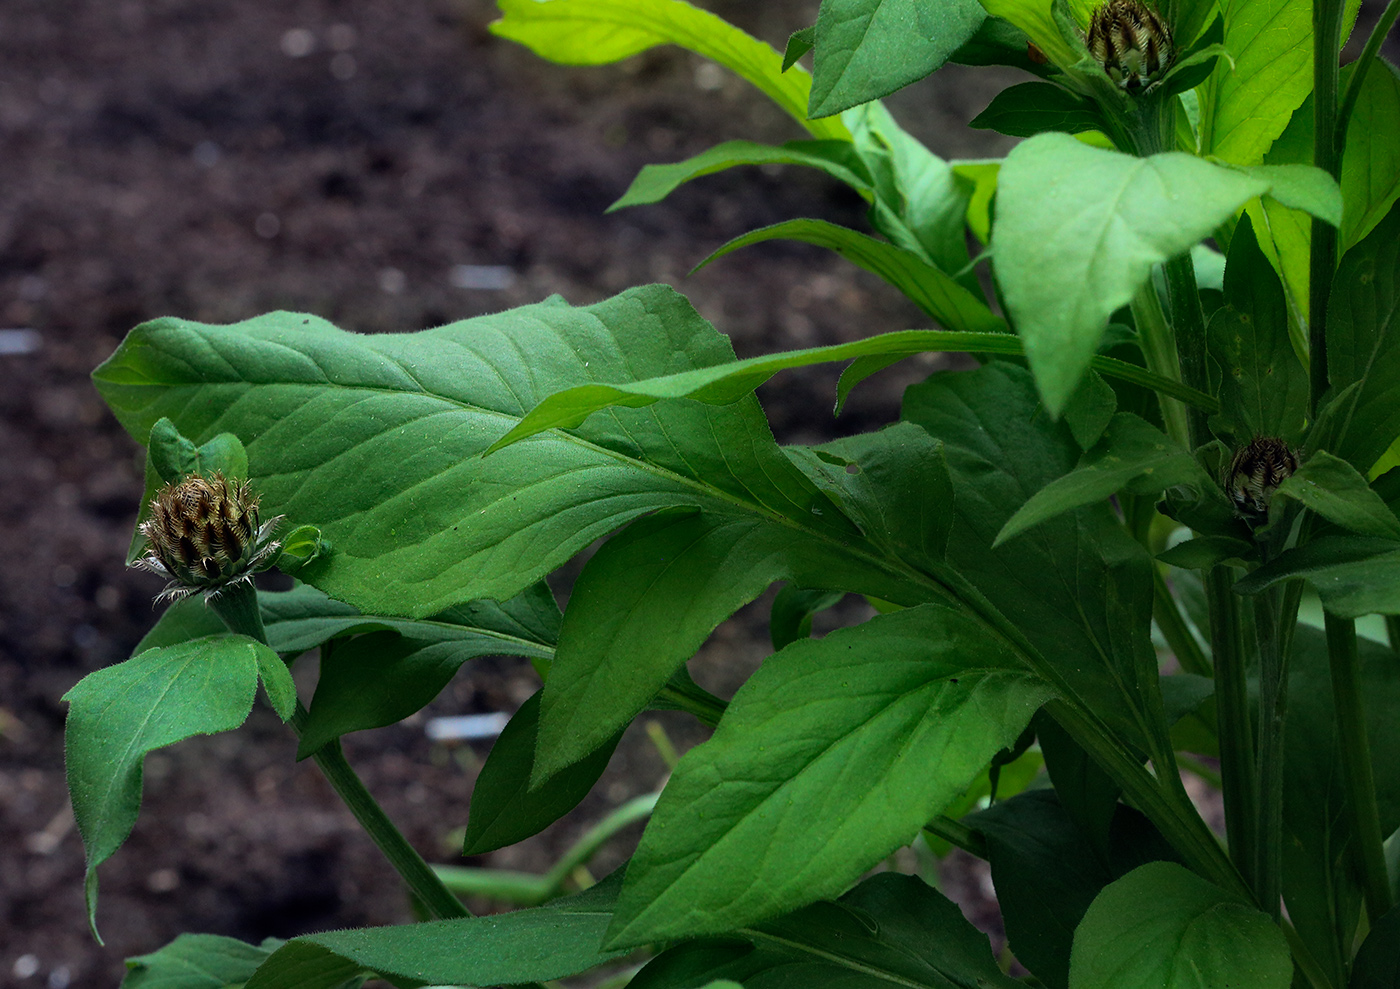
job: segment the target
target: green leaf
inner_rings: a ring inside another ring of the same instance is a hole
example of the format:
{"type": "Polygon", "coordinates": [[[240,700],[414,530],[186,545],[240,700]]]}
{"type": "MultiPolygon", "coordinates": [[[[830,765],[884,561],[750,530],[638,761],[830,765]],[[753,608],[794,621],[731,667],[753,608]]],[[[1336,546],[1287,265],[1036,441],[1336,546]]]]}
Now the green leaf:
{"type": "Polygon", "coordinates": [[[1342,191],[1347,204],[1346,215],[1340,229],[1338,248],[1343,254],[1367,236],[1385,218],[1400,195],[1400,72],[1384,58],[1378,58],[1366,76],[1348,127],[1342,166],[1342,191]]]}
{"type": "Polygon", "coordinates": [[[1118,413],[1112,418],[1099,443],[1084,455],[1074,470],[1039,490],[1010,518],[997,536],[994,547],[1049,519],[1076,508],[1101,501],[1123,490],[1142,495],[1159,493],[1169,488],[1185,485],[1203,492],[1215,487],[1212,480],[1190,454],[1176,445],[1160,430],[1131,413],[1118,413]]]}
{"type": "Polygon", "coordinates": [[[1359,385],[1346,404],[1331,449],[1366,474],[1400,435],[1400,206],[1396,206],[1364,240],[1345,255],[1333,283],[1328,309],[1328,366],[1331,388],[1337,393],[1353,383],[1359,385]]]}
{"type": "Polygon", "coordinates": [[[214,935],[185,933],[157,951],[126,959],[127,973],[121,984],[121,989],[229,989],[242,986],[262,962],[268,958],[277,942],[272,942],[272,946],[256,946],[231,938],[214,935]]]}
{"type": "Polygon", "coordinates": [[[807,120],[811,76],[798,65],[784,71],[783,55],[713,14],[677,0],[497,0],[503,17],[488,25],[493,33],[525,45],[541,57],[561,64],[598,65],[619,61],[658,45],[675,44],[720,63],[757,87],[819,139],[846,139],[850,136],[838,120],[807,120]]]}
{"type": "Polygon", "coordinates": [[[1336,181],[1324,171],[1307,164],[1265,164],[1238,168],[1241,173],[1265,180],[1269,185],[1268,196],[1287,208],[1302,211],[1325,221],[1334,226],[1341,226],[1344,206],[1342,192],[1336,181]]]}
{"type": "Polygon", "coordinates": [[[1400,982],[1400,906],[1392,909],[1375,922],[1357,953],[1353,966],[1349,989],[1389,989],[1400,982]]]}
{"type": "Polygon", "coordinates": [[[933,5],[914,0],[822,0],[815,29],[814,75],[808,112],[811,117],[824,117],[887,95],[935,71],[976,32],[986,15],[976,0],[953,0],[933,5]]]}
{"type": "Polygon", "coordinates": [[[1006,332],[1005,322],[952,277],[906,248],[883,242],[845,227],[814,219],[795,219],[756,230],[727,242],[698,265],[696,270],[737,249],[770,240],[780,239],[793,240],[826,248],[879,277],[898,289],[930,316],[949,330],[965,332],[1006,332]]]}
{"type": "Polygon", "coordinates": [[[1231,560],[1250,560],[1257,554],[1255,548],[1250,542],[1225,536],[1201,536],[1181,543],[1157,555],[1157,560],[1168,565],[1184,569],[1207,570],[1231,560]]]}
{"type": "Polygon", "coordinates": [[[174,483],[191,474],[206,474],[218,471],[229,477],[244,478],[248,476],[247,455],[239,439],[229,432],[217,435],[199,447],[183,436],[168,418],[162,418],[152,425],[147,438],[137,438],[147,446],[145,486],[136,521],[137,529],[128,548],[127,564],[131,565],[146,552],[147,541],[140,531],[140,525],[149,519],[151,503],[159,489],[168,483],[174,483]]]}
{"type": "Polygon", "coordinates": [[[1035,43],[1054,65],[1064,68],[1074,65],[1080,58],[1064,38],[1053,16],[1051,0],[982,0],[982,5],[988,14],[1006,21],[1025,33],[1029,40],[1035,43]]]}
{"type": "Polygon", "coordinates": [[[712,739],[688,752],[673,775],[633,858],[608,938],[615,945],[722,931],[765,919],[844,888],[918,831],[921,825],[961,792],[994,753],[1014,741],[1049,692],[981,627],[947,606],[929,604],[882,616],[816,640],[796,642],[766,662],[739,691],[712,739]]]}
{"type": "Polygon", "coordinates": [[[194,439],[226,428],[238,432],[247,444],[252,478],[267,513],[286,514],[289,526],[316,524],[335,549],[303,567],[298,578],[367,612],[427,616],[469,599],[508,600],[595,540],[642,514],[673,505],[732,509],[740,503],[757,517],[801,520],[802,527],[834,534],[851,533],[854,527],[784,458],[752,396],[721,407],[676,402],[597,416],[575,432],[542,434],[484,459],[479,455],[547,395],[579,385],[622,383],[733,362],[732,347],[671,288],[650,285],[582,309],[555,300],[411,334],[362,336],[341,331],[313,317],[274,313],[229,328],[165,319],[139,326],[94,376],[123,425],[142,438],[155,420],[168,413],[194,439]],[[674,442],[689,437],[684,453],[674,442]]]}
{"type": "Polygon", "coordinates": [[[488,916],[324,933],[298,938],[279,948],[247,983],[246,989],[328,989],[339,984],[328,980],[338,972],[341,980],[368,969],[399,984],[481,985],[512,984],[560,978],[587,970],[619,955],[599,947],[612,910],[619,882],[612,877],[579,894],[557,900],[544,906],[488,916]],[[323,981],[312,981],[308,976],[324,973],[323,981]]]}
{"type": "Polygon", "coordinates": [[[1308,374],[1294,352],[1289,335],[1289,318],[1282,287],[1276,272],[1260,250],[1248,215],[1242,218],[1231,239],[1225,275],[1224,289],[1227,305],[1216,311],[1209,320],[1208,337],[1210,355],[1221,368],[1221,419],[1230,427],[1239,446],[1258,436],[1278,437],[1293,445],[1301,440],[1308,413],[1308,374]]]}
{"type": "Polygon", "coordinates": [[[774,164],[807,166],[820,170],[850,186],[862,195],[871,196],[872,179],[849,141],[791,141],[779,147],[747,141],[732,141],[721,144],[684,161],[672,164],[645,166],[621,198],[609,207],[609,212],[626,207],[660,202],[683,183],[737,166],[774,164]]]}
{"type": "Polygon", "coordinates": [[[986,838],[992,875],[1012,952],[1050,989],[1066,989],[1075,929],[1101,889],[1145,862],[1172,857],[1171,849],[1146,819],[1130,808],[1114,805],[1116,790],[1108,794],[1105,847],[1100,851],[1062,805],[1054,791],[1037,789],[1000,802],[964,821],[986,838]]]}
{"type": "Polygon", "coordinates": [[[783,72],[787,71],[804,55],[811,51],[815,43],[815,25],[792,32],[790,36],[784,52],[782,67],[783,72]]]}
{"type": "Polygon", "coordinates": [[[276,566],[285,573],[294,574],[303,566],[325,553],[329,553],[333,547],[322,537],[318,527],[311,525],[302,525],[280,539],[281,550],[276,560],[276,566]]]}
{"type": "Polygon", "coordinates": [[[980,989],[1015,989],[1021,984],[1000,972],[985,937],[968,923],[955,905],[917,878],[885,872],[868,879],[834,902],[820,902],[782,918],[737,931],[722,940],[687,942],[661,953],[633,978],[629,989],[669,989],[678,985],[701,986],[708,979],[725,978],[749,985],[786,989],[821,986],[845,989],[887,989],[891,986],[924,987],[976,986],[980,989]]]}
{"type": "Polygon", "coordinates": [[[478,855],[509,845],[538,833],[578,805],[605,770],[621,734],[564,772],[553,776],[533,791],[529,786],[534,761],[539,718],[540,692],[536,692],[519,708],[496,741],[474,785],[462,855],[478,855]]]}
{"type": "Polygon", "coordinates": [[[1342,618],[1357,618],[1370,614],[1400,614],[1400,542],[1357,536],[1326,535],[1315,538],[1302,547],[1287,551],[1235,584],[1235,591],[1244,594],[1258,594],[1284,581],[1298,577],[1306,578],[1318,593],[1326,610],[1342,618]]]}
{"type": "Polygon", "coordinates": [[[1088,450],[1097,444],[1117,411],[1118,398],[1116,393],[1097,372],[1089,371],[1065,408],[1063,416],[1081,449],[1088,450]]]}
{"type": "Polygon", "coordinates": [[[1285,989],[1291,982],[1293,966],[1284,934],[1263,914],[1174,863],[1154,862],[1142,866],[1103,890],[1093,902],[1075,934],[1069,983],[1070,989],[1120,989],[1124,986],[1162,985],[1180,989],[1215,989],[1224,985],[1237,989],[1285,989]]]}
{"type": "MultiPolygon", "coordinates": [[[[75,819],[84,845],[87,862],[85,885],[89,922],[95,926],[98,866],[113,854],[131,832],[140,808],[143,757],[153,750],[198,734],[212,734],[239,728],[251,711],[258,678],[260,652],[271,651],[248,637],[223,634],[144,651],[126,662],[90,673],[63,696],[70,706],[65,731],[65,763],[75,819]]],[[[282,662],[272,653],[271,662],[282,662]]]]}
{"type": "Polygon", "coordinates": [[[985,244],[989,241],[991,220],[990,209],[1001,164],[1001,160],[962,160],[949,162],[957,174],[973,183],[973,193],[969,200],[965,222],[981,244],[985,244]]]}
{"type": "Polygon", "coordinates": [[[1041,391],[1052,414],[1059,415],[1089,365],[1113,311],[1126,304],[1149,276],[1153,265],[1189,250],[1253,197],[1268,190],[1265,181],[1178,152],[1139,158],[1091,147],[1065,134],[1040,134],[1021,143],[1006,158],[998,178],[997,221],[991,232],[997,279],[1041,391]]]}
{"type": "Polygon", "coordinates": [[[269,649],[259,649],[256,654],[259,677],[266,693],[269,704],[284,723],[291,718],[296,708],[297,696],[296,688],[289,669],[287,665],[278,654],[269,649]]]}
{"type": "Polygon", "coordinates": [[[1318,451],[1281,484],[1274,496],[1293,498],[1335,524],[1361,535],[1384,539],[1400,540],[1400,522],[1381,497],[1349,463],[1324,451],[1318,451]]]}
{"type": "Polygon", "coordinates": [[[780,589],[774,599],[770,617],[770,638],[775,652],[796,641],[810,637],[812,628],[812,619],[815,614],[833,607],[846,596],[845,592],[802,588],[789,583],[780,589]]]}
{"type": "Polygon", "coordinates": [[[1012,136],[1027,137],[1049,131],[1060,131],[1073,134],[1085,131],[1104,130],[1107,126],[1096,104],[1057,85],[1041,82],[1028,82],[1015,85],[1001,91],[992,101],[968,126],[989,129],[1012,136]]]}

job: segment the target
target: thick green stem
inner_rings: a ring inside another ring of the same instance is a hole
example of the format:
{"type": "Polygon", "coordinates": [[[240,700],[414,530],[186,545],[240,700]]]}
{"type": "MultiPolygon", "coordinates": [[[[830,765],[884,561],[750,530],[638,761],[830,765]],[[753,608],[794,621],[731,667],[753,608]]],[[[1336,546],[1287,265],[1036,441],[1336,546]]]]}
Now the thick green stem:
{"type": "Polygon", "coordinates": [[[958,848],[984,860],[988,858],[989,854],[985,839],[981,833],[972,829],[958,821],[944,815],[940,815],[924,825],[926,831],[958,848]]]}
{"type": "MultiPolygon", "coordinates": [[[[1343,13],[1343,0],[1313,0],[1312,14],[1314,38],[1314,165],[1340,181],[1341,146],[1338,140],[1338,111],[1339,54],[1343,13]]],[[[1337,261],[1337,230],[1327,222],[1314,218],[1311,227],[1309,325],[1310,407],[1313,417],[1328,386],[1326,312],[1337,261]]]]}
{"type": "Polygon", "coordinates": [[[1210,661],[1205,655],[1187,623],[1158,566],[1153,567],[1154,589],[1153,617],[1184,672],[1209,677],[1213,675],[1210,661]]]}
{"type": "Polygon", "coordinates": [[[1357,62],[1339,106],[1336,123],[1336,148],[1345,149],[1345,140],[1351,117],[1360,94],[1364,80],[1377,59],[1381,45],[1400,14],[1400,0],[1390,0],[1373,29],[1357,62]]]}
{"type": "Polygon", "coordinates": [[[1390,910],[1392,904],[1378,811],[1372,764],[1361,691],[1359,655],[1354,621],[1340,618],[1329,613],[1324,616],[1344,784],[1347,792],[1346,806],[1350,812],[1355,838],[1353,848],[1362,879],[1367,911],[1373,922],[1390,910]]]}
{"type": "MultiPolygon", "coordinates": [[[[337,794],[425,908],[436,918],[457,918],[471,916],[465,907],[442,883],[398,830],[369,792],[346,760],[338,739],[319,749],[312,757],[337,794]]],[[[210,606],[233,632],[246,635],[266,644],[267,640],[258,606],[256,590],[249,584],[234,584],[209,601],[210,606]]],[[[300,738],[307,714],[299,701],[290,723],[300,738]]]]}
{"type": "MultiPolygon", "coordinates": [[[[1172,322],[1180,360],[1180,380],[1192,387],[1211,394],[1208,371],[1206,327],[1193,263],[1190,254],[1186,253],[1170,259],[1164,264],[1172,322]]],[[[1188,415],[1190,449],[1195,449],[1210,441],[1206,413],[1193,407],[1188,415]]]]}
{"type": "Polygon", "coordinates": [[[1255,623],[1260,659],[1258,769],[1258,809],[1254,872],[1261,908],[1277,919],[1280,915],[1282,856],[1282,819],[1284,770],[1284,731],[1286,722],[1288,653],[1281,632],[1281,596],[1277,590],[1270,590],[1254,599],[1255,623]]]}
{"type": "Polygon", "coordinates": [[[1210,610],[1211,641],[1214,664],[1217,719],[1227,836],[1231,859],[1249,881],[1251,888],[1257,889],[1255,845],[1258,815],[1258,802],[1253,729],[1247,687],[1240,599],[1230,590],[1235,579],[1229,567],[1218,566],[1205,574],[1204,583],[1210,610]]]}
{"type": "MultiPolygon", "coordinates": [[[[1175,338],[1163,312],[1153,280],[1149,279],[1131,299],[1131,308],[1138,331],[1140,345],[1149,370],[1157,374],[1175,381],[1181,381],[1181,369],[1175,338]]],[[[1169,436],[1183,447],[1188,449],[1189,433],[1186,407],[1178,400],[1158,393],[1158,398],[1166,430],[1169,436]]]]}

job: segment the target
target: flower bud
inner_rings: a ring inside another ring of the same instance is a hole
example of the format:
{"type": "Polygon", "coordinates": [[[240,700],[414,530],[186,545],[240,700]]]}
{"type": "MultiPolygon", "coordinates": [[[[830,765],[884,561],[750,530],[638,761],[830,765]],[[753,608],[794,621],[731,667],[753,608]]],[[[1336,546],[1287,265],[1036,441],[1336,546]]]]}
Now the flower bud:
{"type": "Polygon", "coordinates": [[[250,580],[253,573],[278,550],[278,542],[267,539],[281,517],[260,525],[258,502],[246,481],[230,480],[217,472],[208,477],[193,475],[162,488],[151,502],[149,519],[139,527],[152,551],[135,565],[172,579],[160,598],[176,599],[203,589],[207,598],[233,582],[250,580]]]}
{"type": "Polygon", "coordinates": [[[1273,494],[1280,484],[1296,471],[1298,464],[1295,454],[1281,439],[1270,437],[1256,437],[1247,445],[1236,452],[1229,466],[1226,484],[1227,492],[1242,517],[1253,520],[1261,520],[1267,517],[1269,504],[1273,494]]]}
{"type": "Polygon", "coordinates": [[[1156,11],[1139,0],[1110,0],[1093,12],[1086,41],[1089,52],[1103,67],[1106,73],[1123,89],[1141,88],[1158,79],[1174,60],[1175,52],[1169,27],[1156,11]]]}

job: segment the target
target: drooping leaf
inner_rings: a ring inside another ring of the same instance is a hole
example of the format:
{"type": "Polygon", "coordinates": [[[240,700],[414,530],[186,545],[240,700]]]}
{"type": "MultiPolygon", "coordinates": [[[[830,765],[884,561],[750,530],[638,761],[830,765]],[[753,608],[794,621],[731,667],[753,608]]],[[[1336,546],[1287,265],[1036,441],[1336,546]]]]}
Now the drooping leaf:
{"type": "Polygon", "coordinates": [[[1281,282],[1259,248],[1249,216],[1244,216],[1232,236],[1225,275],[1226,305],[1212,315],[1208,329],[1209,352],[1221,369],[1221,418],[1233,431],[1239,446],[1258,436],[1279,438],[1293,445],[1300,441],[1308,414],[1308,375],[1295,353],[1289,335],[1289,318],[1281,282]]]}
{"type": "Polygon", "coordinates": [[[711,13],[679,0],[497,0],[502,16],[488,26],[493,33],[525,45],[542,58],[563,64],[596,65],[619,61],[658,45],[675,44],[720,63],[757,87],[819,139],[846,140],[849,136],[838,119],[809,120],[806,114],[812,77],[798,65],[783,70],[783,55],[711,13]]]}
{"type": "Polygon", "coordinates": [[[785,516],[817,530],[850,533],[852,526],[781,454],[755,400],[746,397],[722,407],[676,402],[596,416],[575,432],[542,434],[485,458],[478,456],[545,396],[578,385],[628,382],[734,361],[729,343],[670,288],[652,285],[582,309],[551,301],[413,334],[362,336],[337,330],[314,317],[274,313],[228,328],[164,319],[139,327],[94,376],[125,427],[143,439],[152,421],[168,413],[194,439],[226,428],[244,437],[253,483],[267,512],[287,515],[288,525],[317,524],[335,548],[301,569],[299,578],[365,611],[427,616],[467,600],[508,600],[594,540],[642,514],[672,505],[751,507],[761,517],[785,516]],[[683,454],[674,445],[678,435],[690,438],[683,454]]]}
{"type": "Polygon", "coordinates": [[[942,66],[949,56],[971,38],[986,16],[976,0],[960,0],[932,5],[913,0],[822,0],[815,29],[814,75],[808,113],[817,119],[887,95],[927,75],[942,66]]]}
{"type": "Polygon", "coordinates": [[[482,985],[513,984],[560,978],[579,973],[616,957],[618,953],[600,948],[601,940],[613,908],[620,880],[615,875],[583,892],[542,906],[489,916],[435,921],[397,926],[327,932],[294,939],[277,950],[247,983],[246,989],[330,989],[357,972],[370,971],[397,982],[401,980],[418,985],[482,985]]]}
{"type": "Polygon", "coordinates": [[[224,633],[142,652],[125,662],[90,673],[63,696],[70,705],[65,730],[65,761],[74,814],[88,860],[85,883],[89,922],[95,925],[97,894],[97,868],[117,850],[129,834],[140,809],[143,761],[148,752],[196,735],[229,731],[243,724],[251,709],[258,680],[259,652],[271,651],[248,637],[224,633]]]}
{"type": "Polygon", "coordinates": [[[1130,985],[1161,985],[1181,989],[1214,989],[1225,985],[1241,989],[1285,989],[1291,983],[1293,967],[1285,935],[1264,914],[1175,863],[1155,862],[1143,865],[1104,889],[1093,901],[1075,934],[1069,981],[1069,989],[1117,989],[1130,985]]]}
{"type": "Polygon", "coordinates": [[[241,986],[268,957],[280,942],[274,941],[256,946],[232,938],[214,935],[185,933],[157,951],[126,959],[127,972],[121,984],[121,989],[234,989],[241,986]]]}
{"type": "Polygon", "coordinates": [[[991,239],[998,283],[1046,404],[1054,415],[1060,413],[1089,365],[1113,311],[1126,304],[1148,278],[1153,265],[1189,250],[1250,199],[1268,190],[1264,180],[1217,166],[1185,154],[1169,153],[1141,159],[1088,146],[1065,134],[1040,134],[1019,144],[1004,161],[998,178],[997,217],[991,239]]]}
{"type": "Polygon", "coordinates": [[[726,978],[742,984],[780,989],[833,985],[846,989],[887,989],[891,986],[922,987],[976,986],[980,989],[1013,989],[1020,984],[999,971],[985,937],[966,921],[956,906],[917,878],[887,872],[868,879],[836,901],[816,903],[784,917],[742,929],[723,939],[690,941],[664,951],[633,978],[630,989],[673,989],[676,985],[704,986],[707,979],[726,978]]]}
{"type": "Polygon", "coordinates": [[[609,212],[621,208],[660,202],[683,183],[737,166],[775,164],[804,166],[818,169],[869,197],[872,181],[862,161],[855,153],[849,141],[827,140],[823,141],[797,141],[775,146],[746,141],[732,141],[721,144],[684,161],[665,165],[646,165],[621,197],[609,207],[609,212]]]}
{"type": "Polygon", "coordinates": [[[1318,593],[1327,611],[1344,618],[1358,618],[1368,614],[1400,614],[1400,544],[1393,540],[1358,536],[1324,535],[1313,539],[1304,546],[1288,551],[1254,571],[1235,585],[1236,591],[1243,594],[1258,594],[1281,582],[1298,577],[1306,578],[1318,593]]]}
{"type": "Polygon", "coordinates": [[[1011,517],[998,535],[995,545],[999,545],[1038,524],[1072,509],[1101,501],[1121,491],[1137,494],[1155,494],[1176,486],[1190,486],[1203,493],[1217,488],[1214,482],[1190,454],[1176,445],[1161,431],[1131,413],[1119,413],[1113,417],[1098,444],[1084,455],[1074,470],[1040,489],[1011,517]]]}
{"type": "Polygon", "coordinates": [[[1352,384],[1358,385],[1345,406],[1330,449],[1366,474],[1400,435],[1400,206],[1395,206],[1364,240],[1345,255],[1333,283],[1328,308],[1328,372],[1333,391],[1338,392],[1352,384]]]}
{"type": "Polygon", "coordinates": [[[1349,463],[1324,451],[1317,451],[1277,488],[1274,496],[1293,498],[1335,524],[1363,536],[1400,541],[1400,522],[1381,497],[1349,463]]]}
{"type": "Polygon", "coordinates": [[[970,127],[988,129],[1012,136],[1027,137],[1050,131],[1072,133],[1106,129],[1106,125],[1096,104],[1059,86],[1042,82],[1026,82],[1002,90],[982,112],[969,123],[970,127]]]}
{"type": "Polygon", "coordinates": [[[633,858],[608,940],[616,945],[717,932],[760,921],[844,888],[874,863],[911,839],[924,822],[960,793],[994,753],[1014,741],[1049,691],[991,636],[959,611],[931,604],[884,615],[817,640],[798,641],[766,662],[737,693],[713,738],[687,754],[673,775],[633,858]]]}
{"type": "Polygon", "coordinates": [[[540,693],[536,692],[522,705],[496,740],[474,786],[463,850],[463,855],[477,855],[500,848],[536,834],[578,805],[604,771],[621,735],[563,773],[551,778],[534,790],[529,787],[534,762],[539,715],[540,693]]]}

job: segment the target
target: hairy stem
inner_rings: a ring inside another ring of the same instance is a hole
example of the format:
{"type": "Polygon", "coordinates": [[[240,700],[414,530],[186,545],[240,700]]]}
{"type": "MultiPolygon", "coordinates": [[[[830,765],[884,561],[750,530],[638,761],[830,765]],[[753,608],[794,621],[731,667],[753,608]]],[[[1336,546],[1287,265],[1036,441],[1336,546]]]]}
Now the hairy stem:
{"type": "Polygon", "coordinates": [[[1350,811],[1355,838],[1353,849],[1362,880],[1368,914],[1373,922],[1391,909],[1391,893],[1386,867],[1364,708],[1361,692],[1359,656],[1354,621],[1326,613],[1325,621],[1331,677],[1346,796],[1345,805],[1350,811]]]}
{"type": "MultiPolygon", "coordinates": [[[[421,903],[436,918],[458,918],[471,916],[465,907],[442,883],[398,830],[366,788],[344,756],[340,743],[336,740],[322,747],[312,758],[334,790],[421,903]]],[[[258,605],[256,590],[249,584],[234,584],[209,601],[209,605],[233,632],[249,636],[265,644],[267,640],[258,605]]],[[[299,737],[308,713],[299,701],[290,724],[299,737]]]]}
{"type": "Polygon", "coordinates": [[[1206,573],[1204,583],[1210,609],[1211,641],[1214,663],[1218,734],[1220,749],[1226,831],[1231,859],[1249,881],[1251,887],[1257,889],[1255,870],[1255,845],[1258,815],[1258,802],[1253,730],[1247,688],[1240,599],[1230,589],[1235,579],[1229,567],[1217,566],[1206,573]]]}
{"type": "MultiPolygon", "coordinates": [[[[1338,109],[1339,55],[1343,10],[1342,0],[1314,0],[1312,10],[1314,41],[1314,165],[1339,180],[1341,168],[1341,146],[1338,140],[1338,109]]],[[[1337,261],[1337,230],[1327,222],[1314,218],[1311,224],[1309,326],[1310,410],[1314,418],[1329,381],[1326,342],[1326,312],[1337,261]]]]}
{"type": "MultiPolygon", "coordinates": [[[[1149,370],[1157,374],[1175,381],[1181,381],[1180,365],[1175,338],[1163,312],[1153,280],[1149,279],[1136,293],[1131,302],[1131,309],[1138,332],[1140,345],[1149,370]]],[[[1189,449],[1189,433],[1186,407],[1178,400],[1158,393],[1158,399],[1167,433],[1177,444],[1189,449]]]]}

